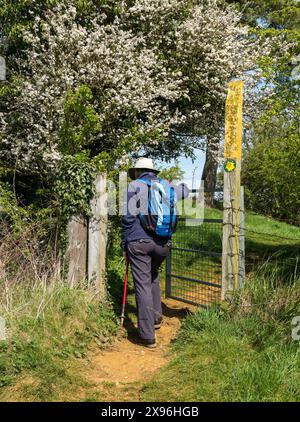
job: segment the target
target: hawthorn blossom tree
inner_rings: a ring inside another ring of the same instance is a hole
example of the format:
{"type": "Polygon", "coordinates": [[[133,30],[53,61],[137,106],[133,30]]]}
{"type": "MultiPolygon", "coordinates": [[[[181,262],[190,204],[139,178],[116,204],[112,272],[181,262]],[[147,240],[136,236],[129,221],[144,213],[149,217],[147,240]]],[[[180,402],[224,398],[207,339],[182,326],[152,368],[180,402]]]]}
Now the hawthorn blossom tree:
{"type": "Polygon", "coordinates": [[[104,151],[113,151],[117,149],[120,156],[126,152],[123,148],[131,140],[133,150],[141,137],[146,137],[149,144],[157,142],[159,136],[164,137],[170,126],[179,122],[181,117],[175,109],[172,113],[168,109],[168,102],[178,98],[185,91],[180,87],[181,81],[175,72],[168,73],[163,63],[159,62],[154,52],[145,46],[142,36],[137,37],[129,31],[125,32],[117,25],[102,25],[94,20],[88,30],[75,22],[76,11],[73,7],[62,13],[48,13],[46,23],[36,18],[33,33],[26,33],[25,38],[32,48],[28,53],[28,61],[23,64],[24,79],[9,105],[9,112],[0,114],[4,124],[1,130],[3,143],[9,148],[7,152],[25,167],[40,166],[41,162],[47,166],[54,166],[62,151],[67,154],[74,154],[90,149],[89,153],[94,156],[104,151]],[[78,137],[71,136],[77,133],[78,137]],[[88,124],[85,130],[81,130],[88,124]]]}
{"type": "Polygon", "coordinates": [[[133,2],[118,1],[118,11],[113,17],[107,11],[93,15],[93,19],[84,23],[78,21],[76,8],[63,3],[42,17],[37,16],[31,31],[25,32],[24,38],[28,46],[27,59],[20,64],[21,81],[2,109],[0,116],[1,158],[18,168],[38,171],[55,169],[56,163],[63,155],[84,153],[90,157],[108,157],[114,162],[126,154],[143,150],[153,155],[168,158],[184,153],[188,154],[196,147],[203,144],[205,137],[212,143],[219,139],[223,123],[224,101],[228,81],[253,67],[259,54],[255,42],[247,37],[247,29],[240,24],[240,15],[232,8],[220,8],[216,0],[191,1],[187,0],[137,0],[133,2]]]}

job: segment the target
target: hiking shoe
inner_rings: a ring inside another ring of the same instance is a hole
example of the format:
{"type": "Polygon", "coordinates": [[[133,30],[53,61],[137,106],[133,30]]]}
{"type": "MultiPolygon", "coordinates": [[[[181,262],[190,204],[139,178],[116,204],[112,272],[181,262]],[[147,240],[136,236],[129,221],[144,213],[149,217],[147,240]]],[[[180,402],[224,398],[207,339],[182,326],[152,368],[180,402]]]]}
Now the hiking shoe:
{"type": "Polygon", "coordinates": [[[157,344],[156,345],[156,340],[154,339],[139,339],[138,342],[138,344],[144,346],[148,348],[156,348],[157,344]]]}
{"type": "Polygon", "coordinates": [[[156,329],[160,329],[161,327],[162,322],[163,318],[161,317],[155,322],[154,327],[156,329]]]}

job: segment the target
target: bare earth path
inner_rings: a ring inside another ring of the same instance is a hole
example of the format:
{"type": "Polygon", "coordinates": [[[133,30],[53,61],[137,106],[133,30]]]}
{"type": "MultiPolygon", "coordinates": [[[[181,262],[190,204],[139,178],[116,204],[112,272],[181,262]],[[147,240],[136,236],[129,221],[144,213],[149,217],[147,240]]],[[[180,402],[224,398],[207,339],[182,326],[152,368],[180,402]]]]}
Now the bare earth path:
{"type": "Polygon", "coordinates": [[[144,383],[150,381],[161,368],[169,362],[170,358],[168,354],[169,345],[176,337],[180,324],[181,319],[194,308],[169,299],[164,301],[163,306],[164,321],[161,329],[157,331],[157,341],[158,345],[156,349],[148,349],[135,344],[136,330],[132,325],[127,323],[128,339],[127,336],[117,341],[108,349],[102,352],[98,352],[91,355],[88,367],[84,369],[85,377],[92,386],[87,393],[83,392],[82,400],[123,401],[139,401],[144,383]]]}

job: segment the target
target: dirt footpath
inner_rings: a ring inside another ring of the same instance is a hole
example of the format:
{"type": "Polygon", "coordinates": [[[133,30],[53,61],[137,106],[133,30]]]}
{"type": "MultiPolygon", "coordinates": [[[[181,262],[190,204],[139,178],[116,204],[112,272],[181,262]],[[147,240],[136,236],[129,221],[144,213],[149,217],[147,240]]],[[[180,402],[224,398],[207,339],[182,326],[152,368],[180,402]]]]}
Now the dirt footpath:
{"type": "Polygon", "coordinates": [[[88,400],[92,399],[106,401],[139,401],[144,383],[149,381],[154,377],[156,372],[170,361],[170,357],[167,353],[171,342],[175,339],[180,326],[181,320],[190,312],[194,310],[194,307],[185,305],[181,303],[169,299],[163,301],[163,309],[164,319],[161,329],[156,331],[158,347],[154,349],[148,349],[134,343],[137,335],[136,328],[132,323],[127,321],[126,328],[125,337],[115,342],[113,346],[103,352],[98,352],[90,356],[90,361],[89,368],[85,370],[85,377],[92,386],[88,394],[81,398],[88,400]]]}

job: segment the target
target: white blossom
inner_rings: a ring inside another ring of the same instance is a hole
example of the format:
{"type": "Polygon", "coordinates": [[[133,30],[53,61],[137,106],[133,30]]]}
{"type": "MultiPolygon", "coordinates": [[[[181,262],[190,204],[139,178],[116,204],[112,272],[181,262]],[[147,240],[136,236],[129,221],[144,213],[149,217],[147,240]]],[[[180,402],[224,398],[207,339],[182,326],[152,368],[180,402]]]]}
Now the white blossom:
{"type": "MultiPolygon", "coordinates": [[[[30,45],[27,54],[27,60],[20,64],[23,79],[15,98],[7,106],[7,110],[0,113],[0,132],[1,142],[9,147],[3,155],[25,167],[37,167],[54,168],[61,155],[59,151],[60,131],[64,116],[64,105],[67,93],[85,85],[89,86],[93,93],[93,106],[99,118],[102,133],[95,135],[94,146],[96,151],[112,151],[126,139],[132,139],[131,152],[140,149],[159,150],[157,132],[167,153],[176,147],[177,154],[181,148],[191,149],[199,144],[200,137],[218,134],[222,126],[224,103],[227,85],[232,78],[241,77],[247,69],[252,69],[259,56],[255,43],[247,37],[247,29],[241,25],[239,14],[232,9],[220,9],[215,0],[204,0],[195,5],[187,0],[137,0],[129,7],[122,1],[122,13],[112,22],[106,24],[104,13],[96,17],[86,26],[79,24],[76,18],[76,8],[72,6],[65,8],[59,7],[54,11],[47,13],[46,18],[37,17],[32,31],[24,34],[26,40],[30,45]],[[182,141],[176,144],[182,133],[189,133],[188,146],[182,141]],[[144,141],[132,136],[133,131],[138,132],[144,141]],[[180,107],[184,100],[190,106],[180,107]],[[173,138],[174,146],[169,140],[173,138]]],[[[128,152],[124,149],[120,154],[128,152]]]]}

